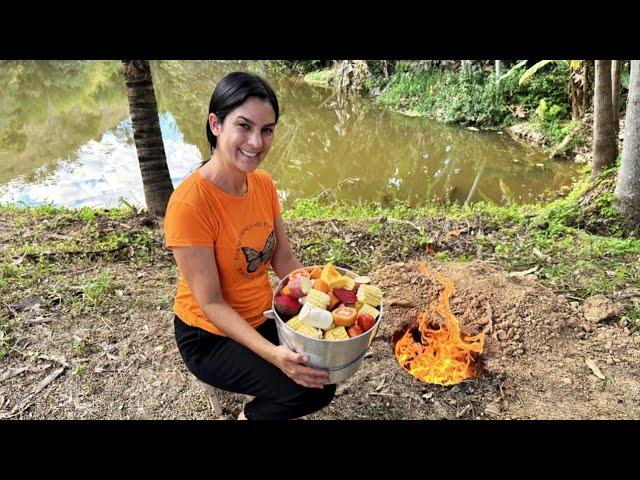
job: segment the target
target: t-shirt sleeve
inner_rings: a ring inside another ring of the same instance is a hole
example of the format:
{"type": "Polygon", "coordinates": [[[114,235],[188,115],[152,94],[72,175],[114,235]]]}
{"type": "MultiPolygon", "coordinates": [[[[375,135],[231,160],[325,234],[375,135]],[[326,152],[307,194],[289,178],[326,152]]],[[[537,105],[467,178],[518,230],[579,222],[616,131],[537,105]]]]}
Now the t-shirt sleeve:
{"type": "Polygon", "coordinates": [[[216,240],[218,235],[218,224],[215,218],[205,214],[202,208],[199,208],[192,204],[180,201],[170,202],[164,218],[165,246],[169,248],[177,246],[214,246],[216,240]]]}

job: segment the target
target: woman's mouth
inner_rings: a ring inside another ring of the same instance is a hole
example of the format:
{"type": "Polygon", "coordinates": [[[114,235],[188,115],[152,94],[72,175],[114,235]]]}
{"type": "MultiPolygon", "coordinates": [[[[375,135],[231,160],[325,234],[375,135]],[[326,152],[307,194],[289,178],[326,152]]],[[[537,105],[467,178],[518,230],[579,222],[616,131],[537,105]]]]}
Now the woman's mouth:
{"type": "Polygon", "coordinates": [[[258,156],[259,154],[259,152],[253,153],[241,149],[238,150],[245,156],[249,158],[254,158],[258,156]]]}

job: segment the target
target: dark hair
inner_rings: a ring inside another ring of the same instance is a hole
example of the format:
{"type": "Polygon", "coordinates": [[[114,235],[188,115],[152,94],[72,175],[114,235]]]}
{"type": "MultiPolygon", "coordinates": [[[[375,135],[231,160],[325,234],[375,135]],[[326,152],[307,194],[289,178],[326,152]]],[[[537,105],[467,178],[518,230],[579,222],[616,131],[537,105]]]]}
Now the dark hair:
{"type": "MultiPolygon", "coordinates": [[[[278,101],[275,92],[264,79],[257,75],[244,72],[233,72],[224,76],[217,84],[214,90],[210,101],[209,110],[209,114],[214,113],[217,117],[220,124],[222,124],[229,113],[241,105],[250,97],[256,97],[269,101],[275,113],[275,122],[277,123],[279,116],[279,110],[278,101]]],[[[206,134],[212,153],[216,146],[217,140],[209,125],[208,114],[206,124],[206,134]]]]}

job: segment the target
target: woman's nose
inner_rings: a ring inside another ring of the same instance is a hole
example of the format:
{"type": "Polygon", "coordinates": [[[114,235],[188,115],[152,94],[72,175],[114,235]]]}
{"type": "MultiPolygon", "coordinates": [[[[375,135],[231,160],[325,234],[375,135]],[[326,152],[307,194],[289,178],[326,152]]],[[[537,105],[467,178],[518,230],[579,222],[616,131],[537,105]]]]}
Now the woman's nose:
{"type": "Polygon", "coordinates": [[[261,148],[263,143],[262,136],[260,131],[256,131],[258,132],[252,132],[249,139],[249,144],[250,144],[252,148],[256,148],[257,149],[261,148]]]}

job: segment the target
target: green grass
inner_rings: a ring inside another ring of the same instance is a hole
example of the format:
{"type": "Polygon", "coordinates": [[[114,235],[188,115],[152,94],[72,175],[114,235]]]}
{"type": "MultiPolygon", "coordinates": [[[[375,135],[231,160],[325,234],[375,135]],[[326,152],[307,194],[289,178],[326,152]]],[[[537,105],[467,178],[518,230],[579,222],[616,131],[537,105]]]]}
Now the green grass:
{"type": "Polygon", "coordinates": [[[105,299],[115,291],[116,283],[110,272],[106,271],[94,277],[86,284],[83,291],[84,297],[88,302],[94,305],[98,305],[105,301],[105,299]]]}

